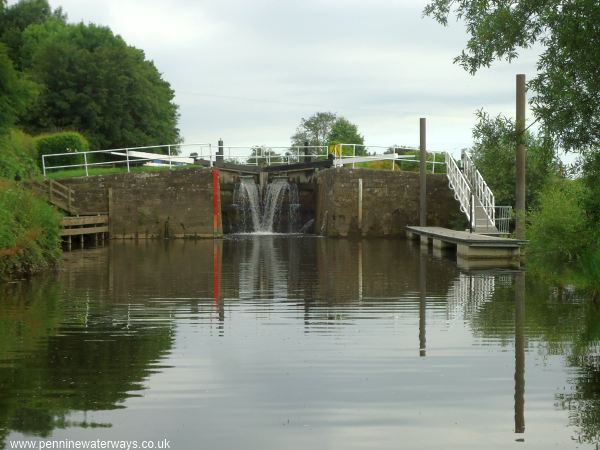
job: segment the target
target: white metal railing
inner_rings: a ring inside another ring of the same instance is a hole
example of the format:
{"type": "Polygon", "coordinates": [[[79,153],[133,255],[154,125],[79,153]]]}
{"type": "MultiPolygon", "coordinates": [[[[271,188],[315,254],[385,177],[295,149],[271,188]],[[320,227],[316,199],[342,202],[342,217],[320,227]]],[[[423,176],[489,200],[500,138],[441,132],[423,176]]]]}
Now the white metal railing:
{"type": "Polygon", "coordinates": [[[304,162],[306,157],[311,161],[325,160],[329,157],[327,146],[222,146],[222,156],[223,161],[237,164],[253,165],[260,166],[265,165],[267,166],[298,163],[304,162]]]}
{"type": "Polygon", "coordinates": [[[85,168],[85,174],[89,176],[89,169],[95,167],[123,165],[127,167],[127,171],[130,172],[132,164],[142,162],[161,161],[170,167],[193,163],[193,158],[189,156],[192,152],[200,157],[214,158],[214,149],[211,144],[201,143],[193,143],[191,144],[177,144],[123,148],[78,152],[70,152],[42,155],[42,167],[44,177],[51,170],[85,168]],[[72,159],[74,163],[51,164],[52,160],[60,157],[67,160],[72,159]],[[97,161],[98,157],[103,155],[109,156],[111,160],[97,161]],[[83,163],[78,162],[83,158],[83,163]]]}
{"type": "MultiPolygon", "coordinates": [[[[359,163],[390,160],[392,170],[396,170],[396,164],[402,170],[402,163],[419,163],[418,155],[399,155],[396,150],[417,151],[419,149],[394,146],[367,146],[355,144],[338,144],[334,146],[235,146],[216,145],[208,143],[193,143],[121,148],[42,155],[42,165],[44,177],[52,170],[85,168],[85,175],[89,175],[89,170],[96,167],[123,166],[130,172],[132,167],[141,164],[166,166],[170,168],[181,165],[192,164],[198,159],[208,161],[210,166],[219,161],[245,165],[268,166],[323,160],[332,157],[337,167],[352,163],[352,167],[359,163]],[[61,163],[52,164],[60,157],[61,163]]],[[[441,152],[428,152],[433,159],[426,162],[432,173],[440,172],[446,162],[441,152]]]]}
{"type": "MultiPolygon", "coordinates": [[[[365,162],[385,161],[389,159],[392,163],[392,170],[396,170],[396,164],[402,171],[402,162],[419,164],[418,155],[400,155],[396,151],[406,151],[419,152],[418,148],[403,147],[395,146],[367,146],[359,144],[342,144],[335,145],[328,150],[334,154],[334,164],[337,166],[342,166],[346,164],[351,164],[354,169],[355,164],[365,162]]],[[[426,153],[432,156],[433,160],[427,160],[427,166],[431,165],[431,173],[436,173],[436,166],[444,166],[446,163],[442,152],[430,152],[426,153]]]]}
{"type": "Polygon", "coordinates": [[[504,234],[510,234],[510,224],[512,220],[513,212],[512,206],[495,206],[495,224],[497,229],[499,233],[504,234]]]}
{"type": "Polygon", "coordinates": [[[445,157],[447,175],[451,189],[453,190],[455,199],[459,202],[460,209],[466,216],[470,224],[474,226],[473,220],[474,216],[472,204],[472,194],[470,186],[467,180],[456,163],[453,157],[450,153],[446,152],[445,157]]]}
{"type": "Polygon", "coordinates": [[[495,224],[495,199],[493,193],[474,164],[472,160],[467,153],[463,151],[462,156],[463,172],[467,180],[471,186],[473,195],[477,198],[491,226],[495,224]]]}

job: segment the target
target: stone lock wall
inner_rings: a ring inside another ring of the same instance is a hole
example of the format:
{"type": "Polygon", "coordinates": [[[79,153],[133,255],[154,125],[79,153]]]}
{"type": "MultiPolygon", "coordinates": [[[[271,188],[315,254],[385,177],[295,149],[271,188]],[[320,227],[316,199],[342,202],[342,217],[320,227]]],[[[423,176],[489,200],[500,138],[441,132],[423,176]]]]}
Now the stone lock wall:
{"type": "Polygon", "coordinates": [[[81,213],[110,212],[110,238],[147,238],[210,237],[222,235],[221,218],[219,213],[217,231],[213,230],[213,187],[212,170],[203,168],[194,169],[125,174],[66,179],[60,182],[74,189],[76,206],[81,213]]]}
{"type": "MultiPolygon", "coordinates": [[[[360,236],[387,237],[404,236],[406,225],[419,225],[419,174],[414,172],[390,171],[363,169],[332,168],[320,171],[317,175],[317,201],[315,227],[315,233],[333,237],[360,236]],[[358,179],[363,179],[362,229],[359,229],[358,212],[358,179]]],[[[466,223],[452,192],[448,185],[447,177],[443,174],[427,174],[427,182],[428,226],[441,226],[449,228],[465,229],[466,223]]]]}
{"type": "MultiPolygon", "coordinates": [[[[76,206],[82,214],[110,212],[110,238],[147,238],[214,237],[230,231],[228,212],[231,208],[234,180],[225,173],[220,173],[218,229],[213,231],[213,185],[211,168],[195,168],[195,169],[112,175],[67,179],[60,182],[74,189],[76,206]]],[[[419,173],[410,172],[358,169],[333,168],[322,170],[305,180],[293,180],[299,183],[303,223],[314,217],[314,233],[334,237],[358,236],[375,237],[404,236],[406,225],[419,225],[419,173]],[[363,179],[363,211],[362,229],[359,229],[358,212],[358,179],[363,179]]],[[[427,174],[428,224],[463,230],[467,225],[444,175],[427,174]]]]}

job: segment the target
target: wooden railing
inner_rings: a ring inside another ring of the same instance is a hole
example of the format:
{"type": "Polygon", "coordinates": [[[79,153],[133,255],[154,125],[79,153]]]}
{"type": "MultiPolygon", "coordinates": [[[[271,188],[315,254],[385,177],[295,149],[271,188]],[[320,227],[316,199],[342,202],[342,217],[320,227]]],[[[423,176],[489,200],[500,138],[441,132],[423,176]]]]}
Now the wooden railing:
{"type": "Polygon", "coordinates": [[[109,220],[108,215],[95,215],[91,216],[80,216],[64,217],[61,222],[63,229],[60,234],[63,236],[68,236],[85,234],[106,233],[109,231],[108,224],[109,220]]]}
{"type": "Polygon", "coordinates": [[[68,250],[72,250],[73,238],[78,236],[80,246],[83,250],[86,239],[89,243],[89,239],[86,236],[92,237],[97,247],[100,240],[103,245],[105,239],[109,232],[109,218],[107,214],[100,214],[98,215],[79,216],[63,217],[61,222],[62,230],[61,235],[65,240],[68,250]]]}
{"type": "Polygon", "coordinates": [[[52,204],[72,215],[76,215],[77,211],[75,205],[74,191],[68,187],[52,179],[47,179],[42,182],[36,181],[29,182],[29,185],[34,192],[43,197],[52,204]]]}

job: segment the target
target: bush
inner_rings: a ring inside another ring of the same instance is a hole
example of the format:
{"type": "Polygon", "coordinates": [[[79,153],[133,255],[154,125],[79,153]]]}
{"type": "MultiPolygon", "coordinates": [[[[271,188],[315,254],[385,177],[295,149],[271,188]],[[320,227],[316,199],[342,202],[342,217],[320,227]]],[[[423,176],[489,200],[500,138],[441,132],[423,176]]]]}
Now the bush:
{"type": "Polygon", "coordinates": [[[12,180],[17,174],[24,178],[32,178],[40,174],[36,161],[37,157],[37,152],[32,138],[19,130],[13,129],[7,134],[0,137],[0,177],[8,178],[12,180]]]}
{"type": "Polygon", "coordinates": [[[58,260],[61,254],[60,243],[60,215],[57,211],[42,200],[35,197],[31,192],[24,189],[20,184],[6,180],[0,180],[0,278],[8,278],[13,275],[28,274],[53,266],[58,260]]]}
{"type": "Polygon", "coordinates": [[[586,252],[592,240],[592,235],[584,208],[582,204],[587,195],[585,186],[578,180],[557,180],[550,183],[542,190],[538,200],[538,207],[530,213],[527,234],[529,241],[528,251],[534,258],[555,263],[573,262],[579,260],[586,252]]]}
{"type": "MultiPolygon", "coordinates": [[[[38,136],[34,139],[37,151],[38,161],[42,168],[42,155],[66,153],[75,153],[89,150],[89,144],[86,138],[81,133],[70,131],[47,134],[43,134],[38,136]]],[[[65,155],[56,157],[46,158],[46,165],[55,166],[78,164],[83,164],[85,159],[80,155],[77,156],[65,155]]]]}

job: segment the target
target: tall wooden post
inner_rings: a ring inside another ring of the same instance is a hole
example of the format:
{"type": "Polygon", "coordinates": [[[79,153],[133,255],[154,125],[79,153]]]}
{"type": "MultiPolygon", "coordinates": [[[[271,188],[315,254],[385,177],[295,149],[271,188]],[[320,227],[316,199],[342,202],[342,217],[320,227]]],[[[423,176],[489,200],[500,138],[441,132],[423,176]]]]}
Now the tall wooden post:
{"type": "Polygon", "coordinates": [[[517,139],[516,156],[516,226],[515,230],[517,239],[525,239],[525,234],[526,195],[526,173],[525,150],[525,109],[526,105],[525,92],[525,74],[518,74],[516,77],[516,135],[517,139]]]}
{"type": "Polygon", "coordinates": [[[213,182],[213,237],[220,236],[219,223],[219,212],[220,214],[219,205],[220,188],[219,183],[219,173],[217,168],[212,168],[213,182]]]}
{"type": "Polygon", "coordinates": [[[357,216],[358,228],[361,235],[362,235],[363,221],[363,180],[361,177],[358,181],[358,207],[357,216]]]}
{"type": "Polygon", "coordinates": [[[108,230],[109,236],[110,238],[114,238],[113,229],[113,211],[114,207],[113,200],[113,192],[112,188],[109,187],[107,190],[108,198],[108,230]]]}
{"type": "Polygon", "coordinates": [[[427,192],[426,183],[426,165],[427,161],[426,146],[426,118],[420,118],[420,207],[419,222],[420,226],[427,226],[427,205],[426,190],[427,192]]]}

